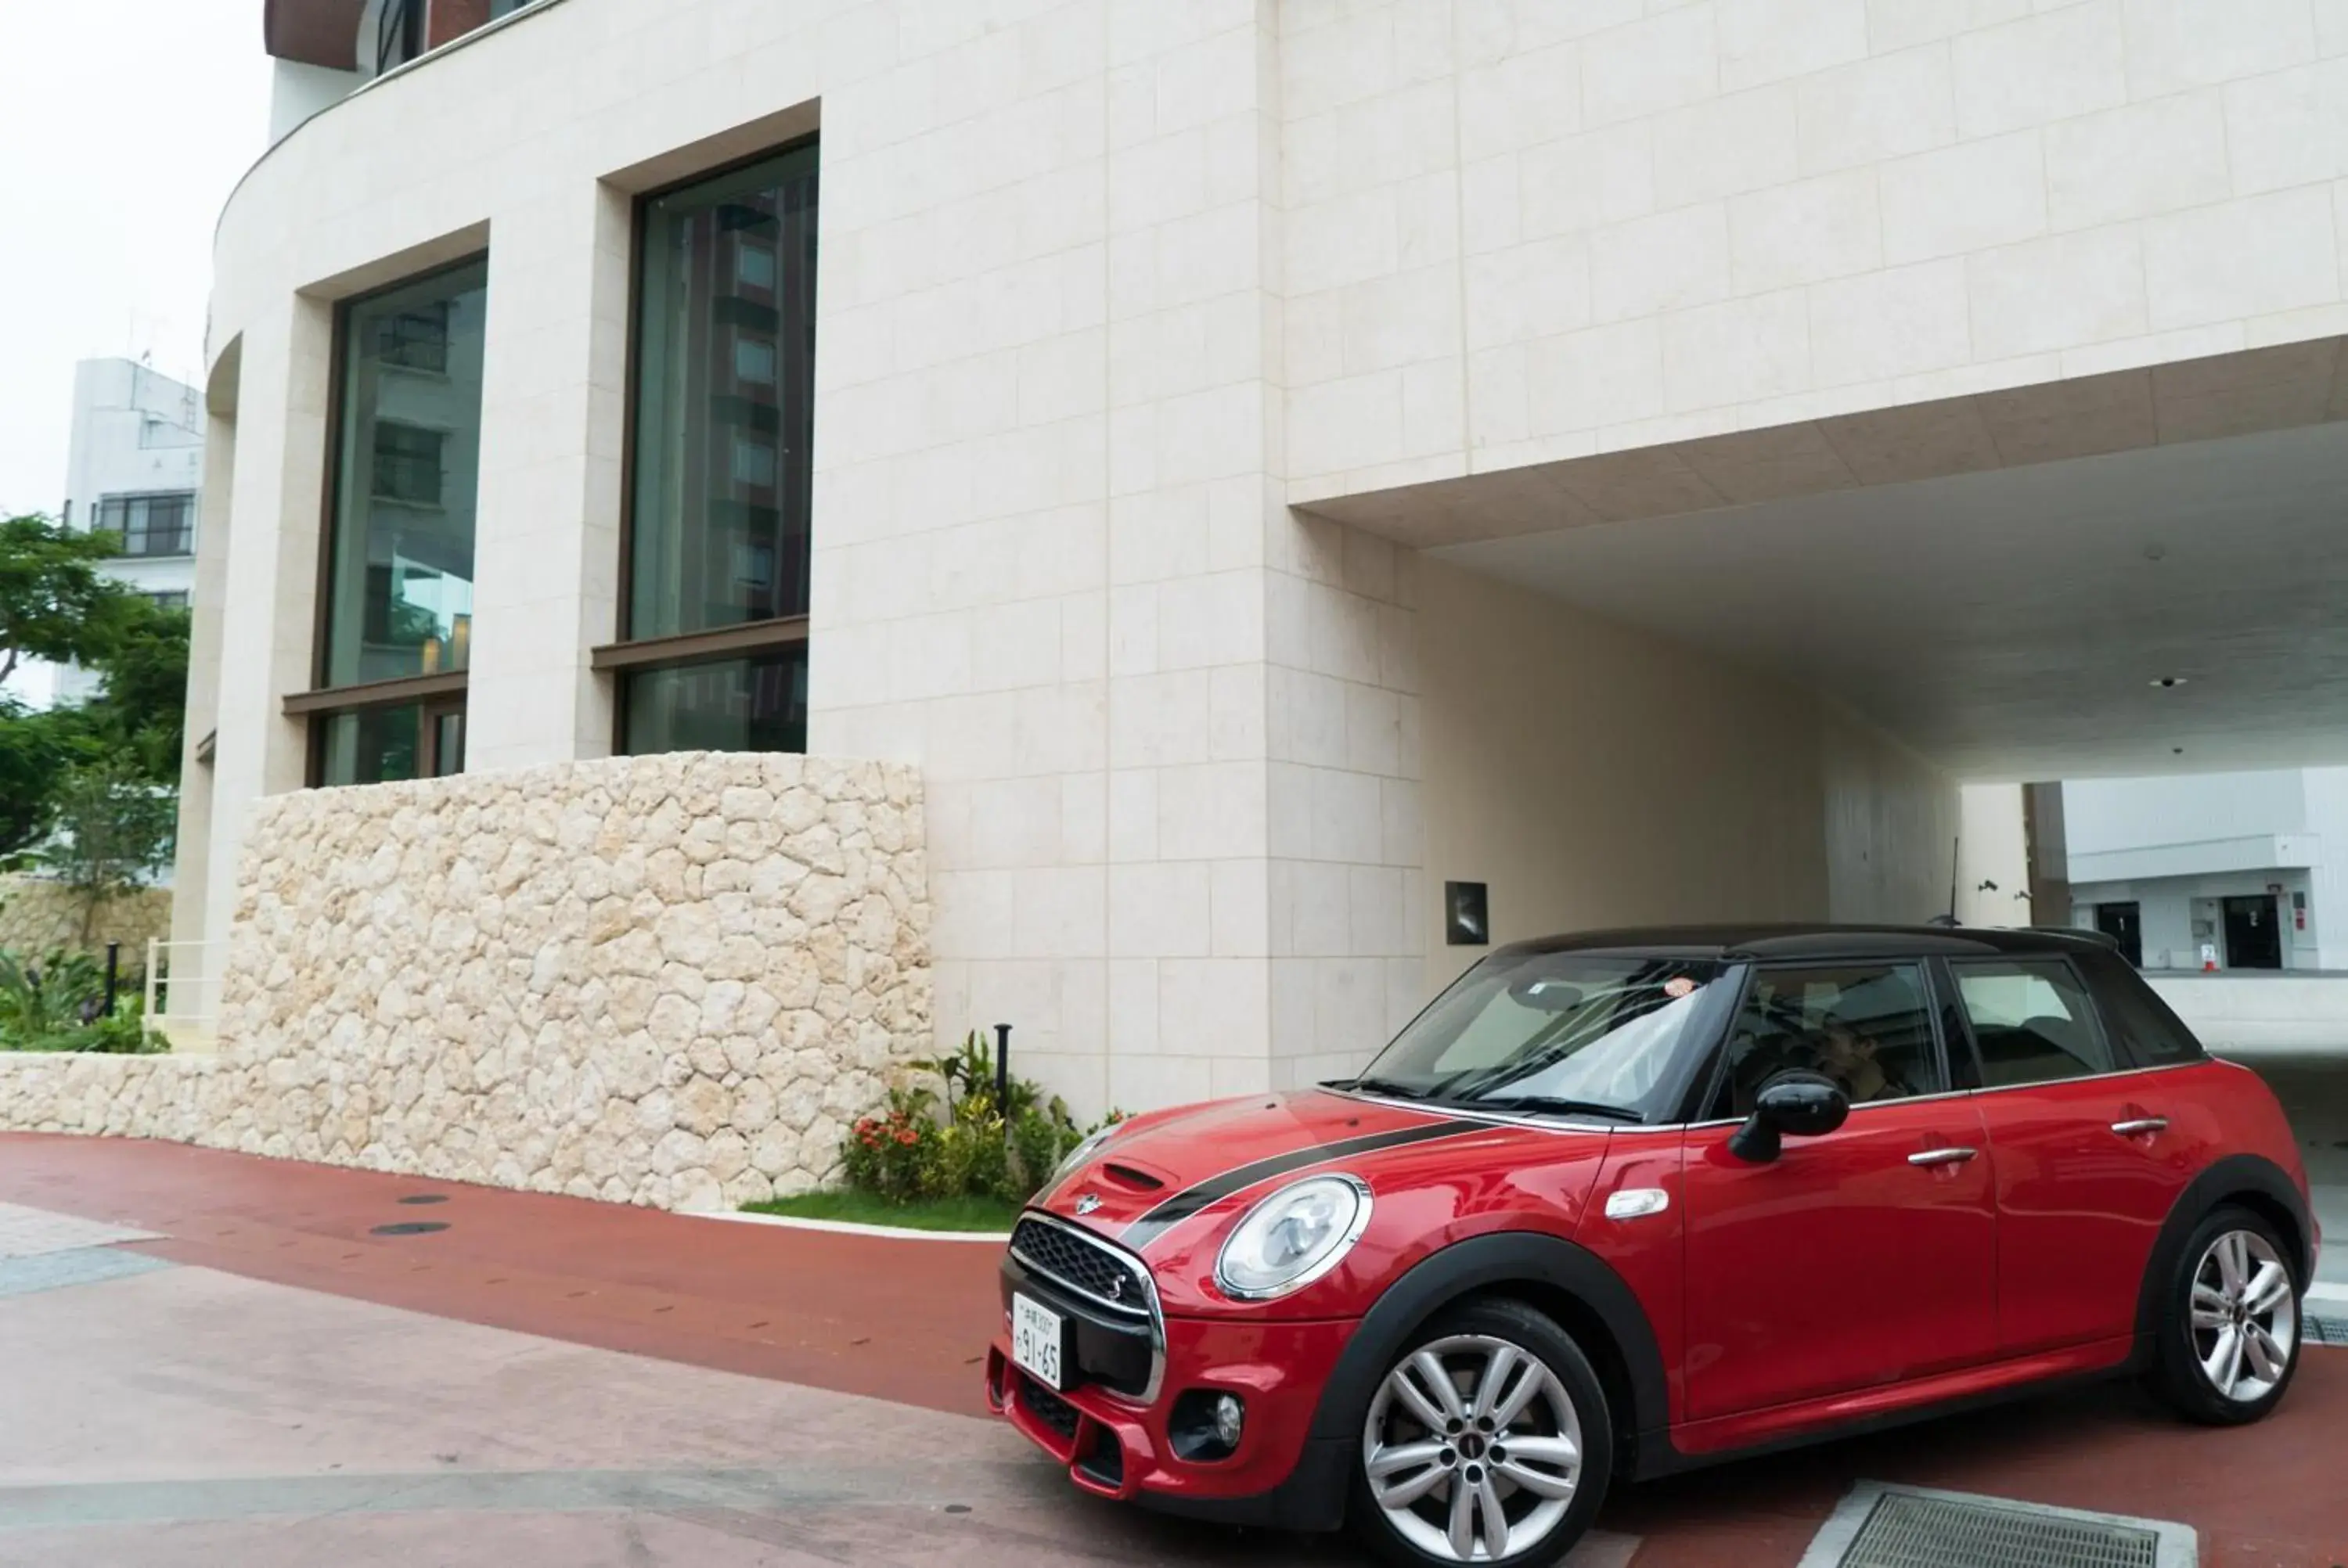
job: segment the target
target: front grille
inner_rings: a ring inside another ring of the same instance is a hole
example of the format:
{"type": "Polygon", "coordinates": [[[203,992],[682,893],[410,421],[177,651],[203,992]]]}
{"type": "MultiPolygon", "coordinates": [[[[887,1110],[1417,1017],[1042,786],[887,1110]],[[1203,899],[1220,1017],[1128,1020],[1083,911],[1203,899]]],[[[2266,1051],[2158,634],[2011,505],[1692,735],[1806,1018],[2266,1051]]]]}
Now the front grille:
{"type": "Polygon", "coordinates": [[[2002,1568],[2156,1568],[2160,1562],[2161,1536],[2157,1529],[2020,1505],[1888,1491],[1879,1497],[1855,1539],[1838,1562],[1838,1568],[1949,1568],[1954,1564],[1996,1563],[2002,1568]]]}
{"type": "Polygon", "coordinates": [[[1110,1311],[1139,1321],[1149,1318],[1149,1293],[1138,1266],[1120,1255],[1072,1231],[1033,1219],[1023,1219],[1014,1230],[1009,1247],[1029,1269],[1110,1311]]]}
{"type": "Polygon", "coordinates": [[[1066,1440],[1074,1441],[1080,1415],[1076,1408],[1031,1378],[1022,1375],[1015,1377],[1017,1398],[1025,1409],[1066,1440]]]}

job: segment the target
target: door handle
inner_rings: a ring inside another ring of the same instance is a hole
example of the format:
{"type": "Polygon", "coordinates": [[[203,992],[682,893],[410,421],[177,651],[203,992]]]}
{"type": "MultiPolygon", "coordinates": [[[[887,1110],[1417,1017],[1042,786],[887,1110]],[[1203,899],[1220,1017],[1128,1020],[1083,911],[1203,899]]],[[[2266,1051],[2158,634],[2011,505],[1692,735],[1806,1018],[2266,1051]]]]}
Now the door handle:
{"type": "Polygon", "coordinates": [[[2167,1117],[2149,1116],[2114,1122],[2110,1130],[2116,1134],[2125,1137],[2157,1134],[2167,1130],[2169,1124],[2167,1117]]]}
{"type": "Polygon", "coordinates": [[[1928,1167],[1963,1163],[1976,1158],[1977,1150],[1968,1147],[1948,1147],[1924,1151],[1909,1156],[1908,1161],[1912,1166],[1928,1167]]]}

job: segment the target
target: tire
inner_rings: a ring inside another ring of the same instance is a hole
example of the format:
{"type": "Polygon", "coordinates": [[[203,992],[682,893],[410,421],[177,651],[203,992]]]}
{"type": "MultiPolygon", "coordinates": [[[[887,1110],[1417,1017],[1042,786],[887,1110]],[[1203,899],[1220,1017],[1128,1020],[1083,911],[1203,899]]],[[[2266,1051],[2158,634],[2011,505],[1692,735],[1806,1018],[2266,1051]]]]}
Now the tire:
{"type": "Polygon", "coordinates": [[[2301,1348],[2298,1265],[2291,1249],[2270,1222],[2248,1209],[2222,1204],[2194,1227],[2171,1278],[2163,1283],[2148,1387],[2163,1400],[2189,1420],[2218,1426],[2243,1425],[2262,1419],[2281,1401],[2297,1368],[2301,1348]]]}
{"type": "Polygon", "coordinates": [[[1447,1568],[1465,1561],[1509,1568],[1551,1568],[1589,1529],[1607,1492],[1614,1446],[1614,1423],[1601,1384],[1584,1352],[1553,1319],[1518,1301],[1492,1298],[1449,1309],[1432,1320],[1385,1369],[1370,1403],[1352,1471],[1349,1523],[1365,1546],[1400,1568],[1447,1568]],[[1508,1541],[1492,1555],[1489,1511],[1497,1507],[1508,1541]],[[1469,1550],[1462,1554],[1449,1545],[1464,1511],[1469,1550]],[[1447,1374],[1448,1400],[1423,1369],[1431,1366],[1447,1374]],[[1477,1422],[1503,1418],[1484,1432],[1477,1422]]]}

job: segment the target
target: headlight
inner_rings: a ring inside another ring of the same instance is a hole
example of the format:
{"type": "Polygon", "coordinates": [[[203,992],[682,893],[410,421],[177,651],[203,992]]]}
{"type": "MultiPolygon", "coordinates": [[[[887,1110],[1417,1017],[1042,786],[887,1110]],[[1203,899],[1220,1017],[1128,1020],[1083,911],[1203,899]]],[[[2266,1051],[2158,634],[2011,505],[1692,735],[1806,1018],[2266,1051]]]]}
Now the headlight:
{"type": "Polygon", "coordinates": [[[1090,1158],[1121,1127],[1123,1123],[1109,1123],[1089,1134],[1065,1157],[1044,1184],[1045,1191],[1054,1187],[1090,1158]]]}
{"type": "Polygon", "coordinates": [[[1372,1207],[1367,1185],[1349,1175],[1327,1175],[1308,1178],[1279,1190],[1250,1211],[1223,1244],[1215,1265],[1217,1286],[1234,1299],[1259,1300],[1283,1296],[1312,1283],[1334,1268],[1366,1228],[1372,1207]]]}

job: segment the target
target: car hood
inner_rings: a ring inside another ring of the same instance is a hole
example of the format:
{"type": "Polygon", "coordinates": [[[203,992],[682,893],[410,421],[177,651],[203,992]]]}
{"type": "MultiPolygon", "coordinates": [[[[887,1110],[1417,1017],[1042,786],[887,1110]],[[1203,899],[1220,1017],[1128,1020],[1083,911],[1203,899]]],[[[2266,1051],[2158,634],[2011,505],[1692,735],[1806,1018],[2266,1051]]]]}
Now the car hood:
{"type": "Polygon", "coordinates": [[[1357,1162],[1380,1151],[1491,1130],[1487,1123],[1315,1090],[1213,1102],[1150,1115],[1108,1139],[1089,1159],[1035,1201],[1036,1206],[1140,1251],[1181,1222],[1223,1201],[1272,1188],[1334,1161],[1357,1162]]]}

